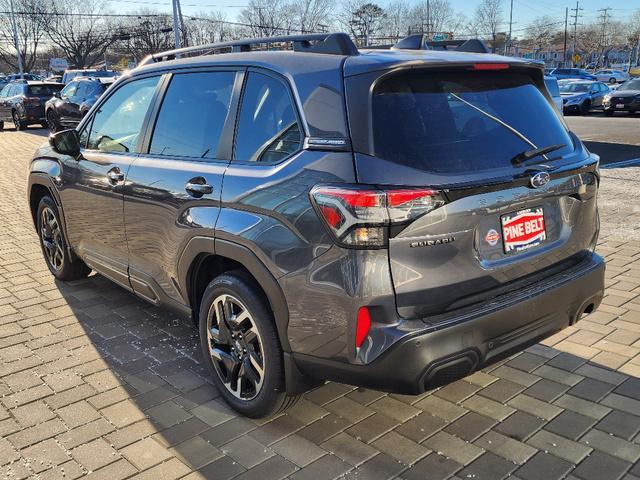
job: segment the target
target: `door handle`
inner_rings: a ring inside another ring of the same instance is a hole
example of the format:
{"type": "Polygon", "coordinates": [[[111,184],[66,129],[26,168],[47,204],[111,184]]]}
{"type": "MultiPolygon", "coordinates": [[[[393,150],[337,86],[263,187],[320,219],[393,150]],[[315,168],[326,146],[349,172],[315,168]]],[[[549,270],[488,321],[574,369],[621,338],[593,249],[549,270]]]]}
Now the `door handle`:
{"type": "Polygon", "coordinates": [[[115,184],[123,181],[125,177],[124,173],[121,172],[117,169],[111,169],[107,174],[107,176],[110,182],[115,184]]]}
{"type": "Polygon", "coordinates": [[[198,183],[188,182],[185,187],[185,190],[190,193],[199,196],[207,194],[211,194],[213,192],[213,188],[211,185],[204,183],[198,183]]]}

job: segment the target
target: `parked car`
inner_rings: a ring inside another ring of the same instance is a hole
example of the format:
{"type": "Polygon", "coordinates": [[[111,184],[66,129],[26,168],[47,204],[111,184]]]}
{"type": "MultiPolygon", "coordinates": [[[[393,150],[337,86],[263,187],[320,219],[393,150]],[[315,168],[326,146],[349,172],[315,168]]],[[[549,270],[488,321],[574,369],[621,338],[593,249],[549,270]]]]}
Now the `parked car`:
{"type": "Polygon", "coordinates": [[[10,82],[13,81],[18,80],[37,81],[41,81],[44,79],[40,75],[28,73],[25,73],[21,75],[19,74],[14,74],[6,76],[5,79],[10,82]]]}
{"type": "Polygon", "coordinates": [[[620,70],[607,69],[603,70],[600,70],[594,73],[595,76],[598,81],[607,82],[611,84],[615,84],[619,82],[623,82],[629,79],[629,75],[625,72],[620,70]]]}
{"type": "Polygon", "coordinates": [[[593,80],[597,80],[597,78],[583,69],[573,68],[557,68],[552,71],[551,75],[556,77],[558,80],[565,79],[570,79],[593,80]]]}
{"type": "Polygon", "coordinates": [[[622,84],[613,92],[605,96],[603,100],[604,111],[606,115],[612,116],[617,111],[623,111],[631,113],[640,112],[640,78],[633,78],[622,84]]]}
{"type": "Polygon", "coordinates": [[[24,130],[28,125],[35,124],[40,124],[45,127],[47,126],[44,113],[44,105],[47,100],[62,88],[61,84],[36,81],[22,81],[9,82],[0,93],[0,131],[4,126],[5,122],[12,122],[16,130],[24,130]]]}
{"type": "Polygon", "coordinates": [[[85,69],[79,70],[66,70],[62,77],[62,83],[66,85],[72,80],[77,77],[85,77],[108,78],[114,78],[119,76],[118,72],[107,70],[85,69]]]}
{"type": "Polygon", "coordinates": [[[57,83],[61,83],[62,81],[62,76],[60,75],[53,75],[48,77],[43,81],[57,83]]]}
{"type": "Polygon", "coordinates": [[[563,102],[563,108],[565,113],[577,113],[585,115],[594,109],[603,109],[603,98],[611,91],[607,85],[601,82],[585,81],[575,81],[560,84],[560,92],[563,102]]]}
{"type": "Polygon", "coordinates": [[[544,75],[544,82],[546,87],[554,101],[555,105],[559,112],[563,113],[563,101],[561,96],[558,82],[556,78],[552,76],[544,75]]]}
{"type": "Polygon", "coordinates": [[[542,65],[523,59],[456,51],[358,50],[347,34],[334,33],[233,41],[153,55],[109,88],[75,129],[55,133],[29,164],[28,199],[46,263],[57,280],[66,281],[86,277],[92,269],[152,303],[192,317],[199,329],[203,358],[225,401],[247,416],[263,416],[290,406],[302,391],[329,380],[413,395],[457,379],[526,347],[574,323],[598,307],[604,292],[604,261],[594,251],[598,236],[598,157],[590,153],[559,117],[545,90],[542,65]],[[251,51],[272,41],[292,45],[287,51],[251,51]]]}
{"type": "Polygon", "coordinates": [[[99,98],[115,80],[114,78],[77,77],[70,82],[58,93],[45,104],[45,113],[49,129],[53,132],[66,128],[74,128],[99,98]]]}

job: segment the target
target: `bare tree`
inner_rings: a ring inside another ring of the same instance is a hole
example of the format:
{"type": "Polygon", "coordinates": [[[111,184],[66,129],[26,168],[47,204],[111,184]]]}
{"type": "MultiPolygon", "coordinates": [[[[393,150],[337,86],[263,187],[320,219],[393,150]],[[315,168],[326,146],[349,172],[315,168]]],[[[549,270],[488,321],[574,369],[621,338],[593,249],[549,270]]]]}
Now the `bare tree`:
{"type": "Polygon", "coordinates": [[[484,34],[490,36],[492,40],[492,52],[495,52],[497,48],[497,36],[499,28],[502,23],[502,0],[482,0],[476,9],[474,20],[479,31],[484,34]]]}
{"type": "Polygon", "coordinates": [[[147,9],[143,9],[137,12],[141,16],[127,18],[119,23],[118,28],[114,29],[115,37],[119,40],[119,44],[121,48],[132,56],[138,61],[150,54],[156,53],[174,48],[173,22],[171,17],[157,14],[153,11],[147,9]]]}
{"type": "Polygon", "coordinates": [[[534,49],[541,51],[547,50],[553,42],[557,32],[558,32],[558,26],[552,17],[546,15],[537,17],[530,23],[526,30],[526,36],[531,42],[534,49]]]}
{"type": "MultiPolygon", "coordinates": [[[[43,20],[46,10],[46,6],[43,0],[14,0],[14,7],[19,46],[22,58],[24,71],[28,72],[33,69],[37,61],[37,55],[45,33],[43,27],[43,20]]],[[[18,65],[13,35],[11,20],[9,15],[3,15],[0,19],[0,59],[16,72],[18,69],[18,65]]],[[[9,0],[0,0],[0,11],[10,11],[9,0]]]]}
{"type": "Polygon", "coordinates": [[[92,65],[103,56],[107,49],[114,39],[114,31],[112,27],[100,14],[105,12],[105,3],[101,0],[54,0],[50,2],[49,13],[44,24],[44,28],[51,42],[65,53],[71,65],[80,68],[92,65]]]}
{"type": "Polygon", "coordinates": [[[290,6],[291,14],[294,25],[302,32],[308,32],[321,31],[328,27],[331,17],[334,4],[334,0],[293,0],[290,6]]]}
{"type": "Polygon", "coordinates": [[[249,36],[260,37],[268,37],[287,33],[287,28],[289,24],[286,18],[290,16],[290,11],[284,0],[250,0],[248,6],[239,13],[239,21],[247,25],[244,29],[249,36]]]}
{"type": "Polygon", "coordinates": [[[185,17],[185,26],[190,45],[200,45],[209,43],[220,42],[235,38],[235,29],[231,23],[227,21],[226,16],[222,11],[214,11],[212,12],[202,12],[190,17],[185,17]]]}
{"type": "Polygon", "coordinates": [[[410,10],[409,4],[404,0],[395,0],[386,6],[385,12],[386,14],[382,23],[381,32],[385,37],[389,37],[394,41],[395,41],[409,34],[411,25],[410,10]]]}
{"type": "Polygon", "coordinates": [[[410,17],[412,20],[412,31],[425,32],[429,34],[446,32],[458,30],[461,24],[461,16],[455,12],[449,0],[423,0],[411,10],[410,17]]]}
{"type": "Polygon", "coordinates": [[[340,26],[346,30],[355,38],[358,43],[364,46],[369,46],[371,38],[382,30],[383,25],[386,18],[386,13],[379,5],[361,0],[347,0],[343,3],[339,18],[340,26]]]}

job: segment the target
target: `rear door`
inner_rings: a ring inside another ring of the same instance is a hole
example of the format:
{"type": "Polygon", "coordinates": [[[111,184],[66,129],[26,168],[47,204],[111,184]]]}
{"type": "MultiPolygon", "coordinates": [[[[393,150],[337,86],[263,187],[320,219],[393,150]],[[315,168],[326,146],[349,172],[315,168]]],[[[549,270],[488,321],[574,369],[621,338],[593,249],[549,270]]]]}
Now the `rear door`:
{"type": "Polygon", "coordinates": [[[153,302],[188,304],[188,299],[182,298],[177,286],[183,282],[178,267],[179,257],[189,242],[196,236],[213,238],[215,225],[219,214],[223,174],[230,160],[237,98],[243,75],[242,71],[227,68],[219,70],[199,70],[168,74],[163,77],[162,94],[154,108],[155,125],[151,124],[142,153],[129,170],[125,192],[124,212],[129,256],[129,270],[131,284],[135,292],[153,302]]]}
{"type": "Polygon", "coordinates": [[[350,116],[359,183],[376,185],[424,187],[436,190],[444,204],[430,212],[389,229],[389,257],[399,314],[406,317],[432,317],[486,300],[539,280],[577,262],[594,244],[597,229],[595,159],[590,157],[576,137],[569,133],[545,89],[541,72],[498,64],[493,72],[490,66],[439,70],[405,70],[379,79],[380,73],[347,78],[348,111],[357,113],[367,101],[371,105],[369,118],[350,116]],[[520,153],[552,145],[557,145],[557,151],[525,160],[520,153]],[[372,99],[367,98],[371,83],[374,83],[372,99]]]}

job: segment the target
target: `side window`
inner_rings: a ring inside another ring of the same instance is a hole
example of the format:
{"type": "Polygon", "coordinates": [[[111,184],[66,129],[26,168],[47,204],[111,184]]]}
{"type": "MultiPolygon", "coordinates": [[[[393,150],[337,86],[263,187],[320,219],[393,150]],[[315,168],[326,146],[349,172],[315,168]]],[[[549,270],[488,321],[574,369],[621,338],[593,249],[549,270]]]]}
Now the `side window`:
{"type": "Polygon", "coordinates": [[[302,140],[301,129],[296,116],[294,106],[288,91],[284,84],[273,77],[251,71],[246,82],[236,136],[235,156],[236,160],[273,163],[282,160],[300,149],[302,140]]]}
{"type": "Polygon", "coordinates": [[[162,104],[152,137],[149,153],[156,155],[179,156],[201,158],[216,158],[216,152],[228,112],[236,72],[204,72],[179,74],[173,76],[162,104]]]}
{"type": "Polygon", "coordinates": [[[109,97],[95,113],[87,145],[87,149],[118,153],[133,152],[136,146],[142,125],[160,77],[150,77],[144,79],[132,81],[122,86],[109,97]]]}
{"type": "Polygon", "coordinates": [[[76,97],[80,100],[86,97],[87,93],[87,83],[85,82],[80,82],[76,91],[74,95],[76,97]]]}
{"type": "Polygon", "coordinates": [[[7,97],[10,89],[11,87],[11,85],[5,85],[0,92],[0,97],[7,97]]]}
{"type": "Polygon", "coordinates": [[[71,97],[75,94],[77,87],[77,82],[71,82],[62,89],[61,93],[61,97],[62,99],[66,99],[71,97]]]}

